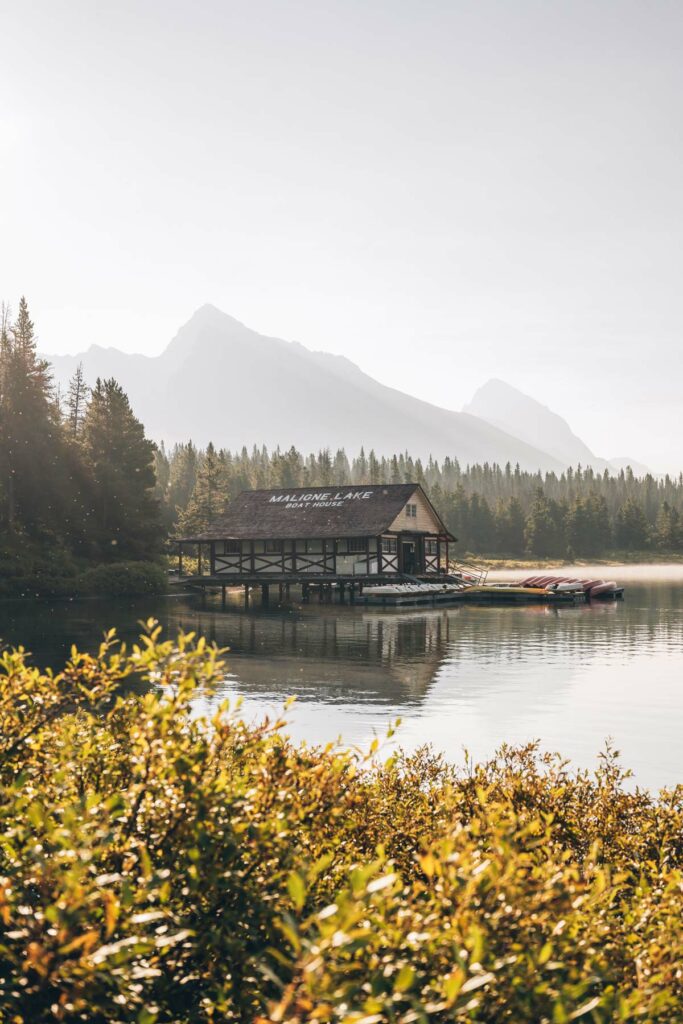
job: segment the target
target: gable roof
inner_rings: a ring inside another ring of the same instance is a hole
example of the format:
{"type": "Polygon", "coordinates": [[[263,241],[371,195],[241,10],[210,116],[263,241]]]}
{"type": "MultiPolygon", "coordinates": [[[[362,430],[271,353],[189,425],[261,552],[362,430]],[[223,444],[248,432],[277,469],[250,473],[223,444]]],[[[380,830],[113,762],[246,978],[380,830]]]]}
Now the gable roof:
{"type": "MultiPolygon", "coordinates": [[[[327,538],[363,536],[376,536],[388,530],[398,515],[417,490],[432,509],[419,484],[405,484],[299,488],[243,491],[231,504],[227,513],[219,518],[201,535],[181,539],[186,541],[260,539],[327,538]]],[[[434,512],[443,534],[454,540],[438,515],[434,512]]]]}

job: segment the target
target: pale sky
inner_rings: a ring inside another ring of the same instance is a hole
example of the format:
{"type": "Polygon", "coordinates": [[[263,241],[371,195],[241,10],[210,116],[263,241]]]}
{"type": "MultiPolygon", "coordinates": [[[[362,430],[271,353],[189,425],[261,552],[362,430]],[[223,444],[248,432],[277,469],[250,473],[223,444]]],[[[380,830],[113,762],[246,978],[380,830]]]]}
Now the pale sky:
{"type": "Polygon", "coordinates": [[[445,406],[459,409],[486,378],[501,377],[562,413],[599,456],[631,455],[658,469],[681,469],[683,140],[683,5],[679,0],[393,0],[126,2],[0,1],[0,296],[13,302],[26,293],[45,352],[79,352],[93,342],[151,354],[159,352],[198,306],[208,301],[260,331],[347,356],[383,382],[445,406]]]}

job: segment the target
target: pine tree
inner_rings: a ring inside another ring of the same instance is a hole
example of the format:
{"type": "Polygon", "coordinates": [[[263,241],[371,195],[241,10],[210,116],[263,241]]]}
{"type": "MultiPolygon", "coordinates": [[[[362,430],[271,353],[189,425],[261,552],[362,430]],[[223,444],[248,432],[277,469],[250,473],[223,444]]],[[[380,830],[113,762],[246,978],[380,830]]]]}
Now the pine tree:
{"type": "Polygon", "coordinates": [[[185,444],[175,445],[170,462],[170,467],[167,497],[168,504],[173,513],[174,520],[186,508],[195,487],[198,464],[198,455],[196,447],[191,440],[185,444]]]}
{"type": "Polygon", "coordinates": [[[178,536],[197,536],[205,532],[214,522],[217,517],[226,511],[228,504],[228,488],[224,462],[216,452],[213,444],[209,443],[200,463],[193,493],[186,509],[179,517],[178,528],[178,536]]]}
{"type": "Polygon", "coordinates": [[[67,428],[72,438],[79,438],[85,414],[89,391],[84,378],[83,365],[80,361],[69,383],[67,399],[67,428]]]}
{"type": "Polygon", "coordinates": [[[543,557],[563,555],[566,548],[562,508],[558,503],[547,498],[542,488],[538,487],[535,492],[534,499],[527,519],[525,535],[527,548],[531,554],[543,557]]]}
{"type": "Polygon", "coordinates": [[[32,534],[47,530],[52,533],[59,518],[57,498],[59,491],[60,467],[62,455],[60,427],[48,363],[38,357],[36,339],[26,300],[22,297],[16,322],[9,328],[4,316],[0,344],[2,365],[1,378],[0,467],[3,495],[2,522],[11,533],[20,526],[32,534]]]}
{"type": "Polygon", "coordinates": [[[505,501],[500,499],[496,507],[495,522],[496,551],[510,555],[520,555],[524,552],[525,522],[523,508],[518,499],[512,497],[505,501]]]}
{"type": "Polygon", "coordinates": [[[143,426],[134,415],[127,397],[120,385],[113,379],[103,381],[98,379],[92,394],[83,425],[83,443],[93,483],[93,503],[95,536],[102,555],[111,559],[150,557],[159,550],[162,540],[159,506],[154,494],[154,446],[145,436],[143,426]]]}
{"type": "Polygon", "coordinates": [[[615,535],[618,548],[630,550],[644,550],[648,541],[648,523],[641,505],[629,497],[620,507],[617,514],[615,526],[615,535]]]}
{"type": "Polygon", "coordinates": [[[475,553],[484,553],[492,551],[495,546],[495,527],[494,518],[487,500],[476,493],[470,495],[468,513],[468,527],[469,546],[475,553]]]}
{"type": "Polygon", "coordinates": [[[660,507],[657,515],[654,532],[654,540],[657,547],[665,551],[677,551],[681,545],[681,525],[678,511],[665,500],[660,507]]]}

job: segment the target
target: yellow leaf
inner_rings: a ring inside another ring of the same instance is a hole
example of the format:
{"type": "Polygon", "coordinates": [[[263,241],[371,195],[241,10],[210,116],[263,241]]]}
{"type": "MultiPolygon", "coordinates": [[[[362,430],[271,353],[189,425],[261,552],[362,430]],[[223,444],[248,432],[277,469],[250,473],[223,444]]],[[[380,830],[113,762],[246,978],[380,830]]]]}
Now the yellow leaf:
{"type": "Polygon", "coordinates": [[[287,886],[288,892],[297,910],[301,910],[305,901],[306,892],[304,880],[297,872],[292,871],[289,875],[287,881],[287,886]]]}
{"type": "Polygon", "coordinates": [[[430,878],[435,874],[437,863],[436,859],[432,853],[428,853],[421,856],[419,859],[420,866],[425,875],[430,878]]]}
{"type": "Polygon", "coordinates": [[[103,894],[104,901],[105,931],[107,939],[110,937],[115,928],[119,913],[119,906],[115,896],[110,891],[103,894]]]}
{"type": "Polygon", "coordinates": [[[394,985],[395,990],[399,992],[405,992],[411,987],[415,979],[415,971],[410,965],[404,965],[399,972],[394,985]]]}

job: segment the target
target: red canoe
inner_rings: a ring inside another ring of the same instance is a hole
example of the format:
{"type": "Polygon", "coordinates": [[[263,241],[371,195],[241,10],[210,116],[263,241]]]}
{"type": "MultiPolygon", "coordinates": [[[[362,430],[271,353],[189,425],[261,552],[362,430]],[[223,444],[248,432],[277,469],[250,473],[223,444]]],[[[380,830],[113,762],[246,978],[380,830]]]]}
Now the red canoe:
{"type": "Polygon", "coordinates": [[[607,596],[616,593],[617,589],[617,585],[616,581],[612,581],[604,582],[604,581],[591,588],[589,597],[594,598],[602,596],[607,596]]]}

